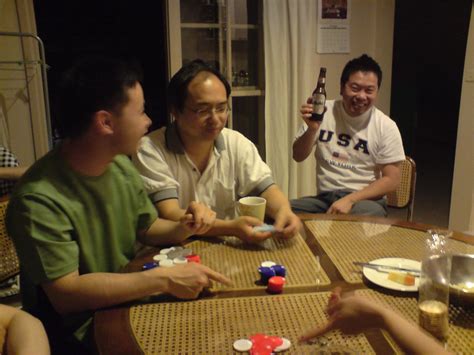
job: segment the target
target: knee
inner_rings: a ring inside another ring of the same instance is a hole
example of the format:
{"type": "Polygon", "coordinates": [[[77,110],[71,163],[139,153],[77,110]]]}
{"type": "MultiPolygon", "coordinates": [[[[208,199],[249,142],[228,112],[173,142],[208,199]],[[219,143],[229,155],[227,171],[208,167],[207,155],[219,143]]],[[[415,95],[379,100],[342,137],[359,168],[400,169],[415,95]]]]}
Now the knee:
{"type": "Polygon", "coordinates": [[[372,216],[385,217],[387,216],[387,210],[382,204],[375,201],[368,200],[364,200],[356,203],[353,207],[351,211],[351,214],[372,216]]]}
{"type": "Polygon", "coordinates": [[[314,198],[310,197],[304,197],[302,198],[290,200],[291,207],[294,213],[324,213],[327,208],[326,206],[322,206],[320,201],[314,198]]]}

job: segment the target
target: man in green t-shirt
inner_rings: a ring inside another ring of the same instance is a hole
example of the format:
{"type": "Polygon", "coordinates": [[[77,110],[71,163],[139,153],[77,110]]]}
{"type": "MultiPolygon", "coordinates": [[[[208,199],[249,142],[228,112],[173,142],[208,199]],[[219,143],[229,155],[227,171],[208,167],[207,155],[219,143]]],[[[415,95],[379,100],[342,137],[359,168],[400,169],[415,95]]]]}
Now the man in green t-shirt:
{"type": "Polygon", "coordinates": [[[122,62],[104,58],[89,58],[78,63],[65,74],[60,90],[60,128],[65,138],[62,143],[33,165],[26,174],[12,196],[7,213],[7,229],[14,242],[20,259],[22,300],[25,309],[42,320],[50,337],[53,352],[60,353],[84,352],[90,345],[90,328],[92,312],[97,309],[115,305],[159,292],[165,292],[184,299],[193,299],[213,280],[224,283],[230,282],[226,277],[202,265],[193,263],[167,268],[158,268],[136,273],[118,273],[134,256],[134,245],[137,240],[146,245],[155,245],[179,243],[193,234],[206,233],[215,221],[215,213],[200,203],[192,202],[181,220],[176,222],[157,218],[156,210],[148,198],[138,174],[126,156],[135,152],[139,140],[146,132],[151,122],[144,110],[144,98],[139,74],[136,69],[122,62]]]}

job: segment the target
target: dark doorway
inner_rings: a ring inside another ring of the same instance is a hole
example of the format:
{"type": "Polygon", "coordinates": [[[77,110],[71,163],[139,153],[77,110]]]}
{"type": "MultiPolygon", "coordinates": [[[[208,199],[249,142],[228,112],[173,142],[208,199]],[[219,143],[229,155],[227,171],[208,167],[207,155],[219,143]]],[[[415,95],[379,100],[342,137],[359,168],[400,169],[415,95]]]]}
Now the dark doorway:
{"type": "MultiPolygon", "coordinates": [[[[144,88],[147,113],[153,121],[152,130],[165,125],[167,121],[167,112],[165,95],[167,82],[167,71],[165,35],[164,6],[162,1],[148,1],[110,0],[94,1],[88,0],[76,1],[44,0],[34,2],[38,35],[44,41],[47,61],[51,68],[48,72],[49,90],[51,99],[54,104],[58,80],[62,72],[78,57],[87,54],[105,54],[138,61],[141,65],[144,73],[144,88]]],[[[55,129],[55,114],[53,105],[52,118],[52,124],[55,129]]]]}
{"type": "Polygon", "coordinates": [[[418,177],[416,191],[414,220],[444,226],[448,225],[457,131],[465,54],[472,4],[472,0],[432,0],[410,1],[397,0],[395,13],[394,48],[392,82],[391,117],[396,121],[402,134],[406,154],[414,158],[417,164],[418,177]]]}

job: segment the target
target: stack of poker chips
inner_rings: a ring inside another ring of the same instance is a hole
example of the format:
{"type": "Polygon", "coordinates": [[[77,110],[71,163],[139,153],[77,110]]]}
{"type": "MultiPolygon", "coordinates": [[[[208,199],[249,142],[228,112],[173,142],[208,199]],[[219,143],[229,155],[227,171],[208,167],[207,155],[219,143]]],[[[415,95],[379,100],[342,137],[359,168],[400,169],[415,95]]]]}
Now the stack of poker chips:
{"type": "Polygon", "coordinates": [[[235,351],[241,352],[245,352],[249,351],[251,355],[252,354],[266,354],[270,355],[274,352],[279,352],[287,350],[291,347],[291,343],[288,339],[275,336],[271,336],[264,334],[258,333],[249,337],[249,339],[239,339],[234,342],[233,347],[235,351]]]}
{"type": "Polygon", "coordinates": [[[153,257],[153,262],[148,262],[143,265],[142,269],[147,270],[151,269],[155,267],[172,267],[176,265],[185,264],[189,262],[193,262],[200,263],[200,259],[199,255],[193,254],[192,249],[184,248],[180,246],[174,246],[176,247],[166,248],[159,251],[161,252],[153,257]]]}
{"type": "Polygon", "coordinates": [[[279,265],[272,261],[264,261],[258,269],[258,271],[261,277],[260,282],[265,285],[267,285],[267,291],[271,293],[282,293],[284,282],[285,284],[286,269],[283,265],[279,265]]]}

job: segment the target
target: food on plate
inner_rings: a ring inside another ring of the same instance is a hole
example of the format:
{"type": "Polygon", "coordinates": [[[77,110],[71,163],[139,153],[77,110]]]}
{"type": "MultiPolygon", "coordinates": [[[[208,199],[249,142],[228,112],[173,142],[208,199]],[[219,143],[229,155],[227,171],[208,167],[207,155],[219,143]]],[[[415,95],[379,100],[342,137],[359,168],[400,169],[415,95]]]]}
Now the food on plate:
{"type": "Polygon", "coordinates": [[[474,282],[469,282],[469,281],[467,282],[463,282],[455,284],[453,284],[450,286],[460,291],[468,293],[474,293],[474,282]]]}
{"type": "Polygon", "coordinates": [[[389,272],[388,275],[388,279],[397,283],[408,286],[413,286],[415,283],[415,276],[411,274],[407,273],[395,272],[389,272]]]}

